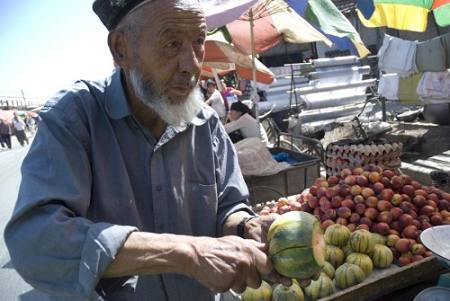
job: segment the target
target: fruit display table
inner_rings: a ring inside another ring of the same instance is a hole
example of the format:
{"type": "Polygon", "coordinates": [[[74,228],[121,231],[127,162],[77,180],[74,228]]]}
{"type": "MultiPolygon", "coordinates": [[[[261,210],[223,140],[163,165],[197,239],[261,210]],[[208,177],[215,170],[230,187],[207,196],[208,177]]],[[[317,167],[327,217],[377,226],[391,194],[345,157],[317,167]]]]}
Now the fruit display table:
{"type": "Polygon", "coordinates": [[[332,295],[317,300],[324,301],[342,301],[355,300],[362,301],[385,300],[393,300],[380,298],[399,290],[428,281],[437,279],[444,270],[443,264],[434,257],[429,257],[402,267],[394,265],[386,269],[375,269],[373,273],[361,283],[343,290],[338,291],[332,295]]]}

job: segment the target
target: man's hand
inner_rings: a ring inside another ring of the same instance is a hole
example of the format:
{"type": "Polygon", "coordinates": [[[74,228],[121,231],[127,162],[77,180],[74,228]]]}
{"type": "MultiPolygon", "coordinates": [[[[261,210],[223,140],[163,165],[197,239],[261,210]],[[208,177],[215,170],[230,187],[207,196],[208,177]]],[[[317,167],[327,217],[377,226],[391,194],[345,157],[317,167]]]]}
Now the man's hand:
{"type": "Polygon", "coordinates": [[[247,286],[257,289],[260,285],[263,277],[270,274],[273,268],[266,254],[266,245],[253,240],[249,240],[234,236],[226,236],[221,238],[198,237],[192,240],[191,246],[192,250],[189,261],[191,264],[186,266],[187,270],[186,275],[195,279],[214,292],[224,292],[231,289],[238,293],[242,293],[247,286]]]}

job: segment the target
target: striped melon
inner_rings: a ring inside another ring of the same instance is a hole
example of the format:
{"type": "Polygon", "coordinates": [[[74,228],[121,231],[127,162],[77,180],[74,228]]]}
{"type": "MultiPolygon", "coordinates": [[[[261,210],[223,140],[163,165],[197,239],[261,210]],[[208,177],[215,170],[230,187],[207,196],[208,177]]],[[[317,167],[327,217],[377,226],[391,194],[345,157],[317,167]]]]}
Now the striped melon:
{"type": "Polygon", "coordinates": [[[305,293],[308,298],[309,299],[313,301],[330,295],[334,293],[336,289],[334,283],[326,274],[322,273],[321,274],[318,280],[314,281],[313,280],[309,286],[305,288],[305,293]]]}
{"type": "Polygon", "coordinates": [[[314,216],[308,213],[300,211],[292,211],[279,216],[272,224],[269,229],[267,237],[269,245],[269,254],[275,269],[282,275],[290,278],[305,279],[309,278],[320,271],[325,261],[324,254],[325,244],[320,223],[314,216]]]}
{"type": "Polygon", "coordinates": [[[339,267],[336,271],[335,276],[335,280],[336,284],[339,288],[344,289],[349,287],[360,283],[364,281],[365,277],[364,271],[358,266],[354,264],[349,263],[345,263],[339,267]]]}
{"type": "Polygon", "coordinates": [[[329,226],[326,230],[324,235],[325,241],[327,244],[336,246],[341,247],[347,244],[348,240],[350,237],[351,232],[350,231],[347,227],[340,224],[336,224],[329,226]]]}
{"type": "Polygon", "coordinates": [[[345,255],[343,251],[339,248],[335,246],[329,245],[326,246],[325,260],[331,263],[335,269],[336,268],[338,267],[344,262],[345,258],[345,255]]]}
{"type": "Polygon", "coordinates": [[[349,243],[351,247],[355,252],[369,254],[371,253],[375,244],[372,235],[369,231],[362,229],[353,232],[350,237],[349,243]]]}
{"type": "Polygon", "coordinates": [[[378,233],[371,233],[372,235],[372,237],[375,245],[376,244],[386,245],[387,238],[384,236],[378,233]]]}
{"type": "Polygon", "coordinates": [[[377,243],[374,247],[372,254],[373,264],[374,262],[375,267],[382,268],[386,268],[390,266],[392,264],[393,260],[393,254],[391,250],[386,246],[378,244],[377,243]]]}
{"type": "Polygon", "coordinates": [[[352,253],[346,258],[346,262],[358,265],[364,272],[366,277],[370,275],[373,269],[373,264],[371,259],[368,255],[361,253],[352,253]]]}
{"type": "Polygon", "coordinates": [[[304,295],[302,290],[299,285],[295,282],[293,282],[293,284],[289,287],[287,287],[281,284],[278,284],[273,291],[272,297],[272,301],[304,301],[304,295]]]}
{"type": "Polygon", "coordinates": [[[322,271],[324,273],[331,279],[334,279],[335,269],[330,263],[326,261],[323,266],[322,271]]]}
{"type": "Polygon", "coordinates": [[[346,245],[342,247],[342,249],[344,253],[345,257],[346,257],[352,253],[354,252],[350,245],[347,243],[346,245]]]}
{"type": "Polygon", "coordinates": [[[246,289],[241,295],[242,301],[271,301],[272,299],[272,287],[267,282],[263,281],[262,281],[261,285],[259,288],[255,289],[248,287],[246,289]]]}

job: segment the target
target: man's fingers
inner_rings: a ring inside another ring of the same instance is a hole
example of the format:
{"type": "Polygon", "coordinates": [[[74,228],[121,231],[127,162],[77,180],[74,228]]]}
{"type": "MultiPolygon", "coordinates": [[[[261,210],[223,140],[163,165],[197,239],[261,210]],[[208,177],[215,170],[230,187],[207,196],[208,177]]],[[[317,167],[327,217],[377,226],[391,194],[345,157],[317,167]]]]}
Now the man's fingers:
{"type": "Polygon", "coordinates": [[[273,268],[272,264],[269,258],[263,251],[257,250],[254,254],[255,265],[258,272],[262,275],[268,275],[272,272],[273,268]]]}
{"type": "Polygon", "coordinates": [[[239,284],[235,284],[231,289],[235,292],[239,294],[242,294],[245,290],[247,286],[245,283],[241,283],[239,284]]]}
{"type": "Polygon", "coordinates": [[[261,285],[262,280],[260,275],[256,269],[251,269],[247,275],[247,281],[246,279],[247,286],[248,286],[255,289],[259,288],[261,285]]]}

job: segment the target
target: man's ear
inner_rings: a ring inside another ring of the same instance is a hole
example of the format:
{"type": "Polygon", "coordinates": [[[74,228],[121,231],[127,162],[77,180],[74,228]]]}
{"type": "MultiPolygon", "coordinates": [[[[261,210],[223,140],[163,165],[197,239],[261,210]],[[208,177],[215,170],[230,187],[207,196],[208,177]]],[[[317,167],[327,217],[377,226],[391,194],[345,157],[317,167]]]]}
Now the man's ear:
{"type": "Polygon", "coordinates": [[[111,31],[108,36],[108,44],[109,48],[114,60],[115,64],[123,69],[127,69],[128,65],[128,47],[127,42],[128,42],[124,33],[119,31],[111,31]]]}

